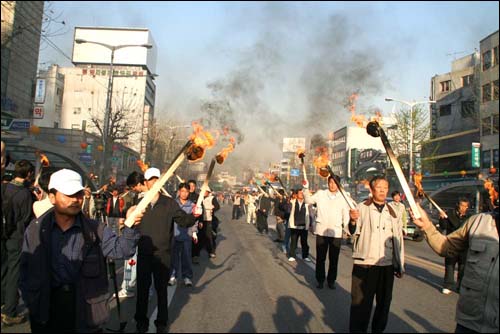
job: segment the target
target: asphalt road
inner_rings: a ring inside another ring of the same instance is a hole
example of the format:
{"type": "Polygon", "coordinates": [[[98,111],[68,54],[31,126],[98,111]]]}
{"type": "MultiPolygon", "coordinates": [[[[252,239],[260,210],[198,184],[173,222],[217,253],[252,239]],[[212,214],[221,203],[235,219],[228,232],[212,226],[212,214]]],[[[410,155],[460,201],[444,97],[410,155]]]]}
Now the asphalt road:
{"type": "MultiPolygon", "coordinates": [[[[305,263],[298,255],[297,262],[290,263],[277,244],[272,241],[275,237],[274,227],[275,217],[269,217],[271,231],[269,235],[260,235],[254,226],[246,223],[243,218],[231,221],[231,207],[227,205],[222,207],[218,215],[222,222],[216,259],[209,259],[206,253],[202,252],[200,264],[194,266],[194,287],[186,287],[181,284],[169,288],[169,332],[348,332],[352,262],[350,244],[342,245],[336,290],[325,289],[317,290],[314,271],[315,255],[315,243],[313,235],[309,235],[312,263],[305,263]]],[[[442,295],[440,291],[444,270],[443,265],[444,261],[432,252],[426,242],[406,241],[406,275],[401,279],[396,279],[387,332],[453,332],[455,328],[454,317],[458,294],[442,295]]],[[[135,297],[122,301],[123,319],[127,321],[126,332],[135,332],[135,324],[133,317],[135,309],[135,297]]],[[[149,311],[150,317],[150,332],[155,332],[156,298],[151,296],[149,311]]],[[[17,326],[2,328],[2,332],[30,332],[27,323],[17,326]]],[[[107,327],[118,328],[115,303],[111,301],[112,316],[107,327]]]]}

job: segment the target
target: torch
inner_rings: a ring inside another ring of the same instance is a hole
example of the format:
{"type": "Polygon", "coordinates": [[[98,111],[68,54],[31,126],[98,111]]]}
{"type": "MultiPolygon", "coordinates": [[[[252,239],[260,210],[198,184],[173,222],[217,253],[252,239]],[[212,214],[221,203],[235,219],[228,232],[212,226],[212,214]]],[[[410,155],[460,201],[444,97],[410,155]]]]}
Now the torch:
{"type": "Polygon", "coordinates": [[[308,181],[307,180],[306,169],[304,160],[305,156],[305,150],[303,149],[299,149],[297,153],[298,153],[298,157],[300,158],[302,164],[303,174],[304,176],[304,180],[308,181]]]}
{"type": "Polygon", "coordinates": [[[271,183],[270,181],[265,181],[265,185],[270,186],[271,189],[276,193],[278,197],[282,198],[282,196],[271,183]]]}
{"type": "Polygon", "coordinates": [[[446,218],[448,218],[448,216],[444,210],[423,190],[422,182],[421,184],[422,177],[421,173],[417,173],[415,174],[414,175],[414,180],[415,186],[417,190],[416,192],[416,196],[424,196],[438,211],[438,212],[446,218]]]}
{"type": "Polygon", "coordinates": [[[209,187],[209,180],[211,177],[212,176],[216,161],[216,159],[212,159],[205,179],[200,191],[200,193],[196,204],[198,208],[201,207],[202,202],[204,198],[204,195],[207,190],[209,187]]]}
{"type": "Polygon", "coordinates": [[[180,183],[184,183],[186,181],[183,179],[174,172],[173,174],[174,174],[180,183]]]}
{"type": "Polygon", "coordinates": [[[419,211],[412,193],[398,161],[394,153],[386,135],[384,131],[380,125],[377,121],[370,121],[367,125],[366,129],[368,134],[374,137],[380,137],[383,145],[389,157],[395,171],[398,179],[406,196],[411,209],[416,220],[422,217],[419,211]]]}
{"type": "Polygon", "coordinates": [[[162,188],[167,181],[173,174],[174,172],[180,165],[186,157],[190,160],[194,160],[194,158],[199,155],[192,153],[195,152],[199,152],[205,149],[198,147],[192,147],[196,146],[190,139],[188,141],[177,155],[173,161],[169,168],[154,184],[148,191],[142,199],[137,206],[136,210],[125,220],[125,225],[129,227],[133,227],[136,215],[144,210],[151,202],[156,195],[162,188]]]}
{"type": "Polygon", "coordinates": [[[50,162],[46,155],[41,153],[40,154],[39,153],[40,157],[39,163],[40,161],[40,167],[37,174],[34,182],[34,186],[38,186],[39,179],[41,175],[43,168],[44,167],[48,167],[50,163],[50,162]]]}
{"type": "Polygon", "coordinates": [[[276,175],[275,178],[280,184],[282,187],[284,191],[286,196],[288,197],[289,195],[280,177],[276,175]]]}

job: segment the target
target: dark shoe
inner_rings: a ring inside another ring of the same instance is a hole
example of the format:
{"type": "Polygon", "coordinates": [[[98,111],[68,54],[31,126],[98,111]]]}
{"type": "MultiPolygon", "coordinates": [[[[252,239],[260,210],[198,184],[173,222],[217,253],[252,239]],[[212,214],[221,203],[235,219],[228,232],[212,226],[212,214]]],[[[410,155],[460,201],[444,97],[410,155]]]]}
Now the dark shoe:
{"type": "Polygon", "coordinates": [[[167,333],[167,329],[166,326],[157,326],[156,331],[156,333],[167,333]]]}
{"type": "Polygon", "coordinates": [[[147,333],[149,328],[149,324],[141,324],[137,323],[136,327],[136,331],[139,333],[147,333]]]}
{"type": "Polygon", "coordinates": [[[329,281],[328,283],[328,287],[333,290],[337,289],[336,288],[336,283],[334,282],[330,283],[329,281]]]}
{"type": "Polygon", "coordinates": [[[324,283],[322,282],[318,282],[317,285],[318,290],[319,289],[323,289],[324,285],[324,283]]]}
{"type": "Polygon", "coordinates": [[[9,326],[15,325],[23,323],[26,319],[25,316],[21,315],[16,316],[12,317],[2,314],[1,316],[2,324],[9,326]]]}
{"type": "Polygon", "coordinates": [[[279,243],[283,242],[283,241],[279,239],[275,239],[274,242],[279,242],[279,243]]]}

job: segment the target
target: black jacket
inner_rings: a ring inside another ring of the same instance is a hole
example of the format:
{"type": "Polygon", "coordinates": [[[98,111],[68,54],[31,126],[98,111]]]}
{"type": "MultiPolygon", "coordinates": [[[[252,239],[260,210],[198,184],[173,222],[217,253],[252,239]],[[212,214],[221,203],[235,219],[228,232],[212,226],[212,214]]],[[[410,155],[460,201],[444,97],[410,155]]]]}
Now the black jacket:
{"type": "Polygon", "coordinates": [[[183,211],[175,200],[161,194],[158,200],[153,207],[148,206],[138,228],[142,234],[138,246],[138,256],[158,256],[165,265],[170,266],[170,256],[174,222],[181,227],[189,227],[194,225],[196,218],[191,214],[187,214],[183,211]]]}
{"type": "Polygon", "coordinates": [[[30,222],[34,217],[32,206],[33,206],[33,197],[29,190],[24,185],[19,185],[14,182],[6,184],[2,184],[2,204],[5,202],[9,202],[9,212],[2,212],[5,217],[11,224],[2,225],[2,237],[5,239],[17,239],[22,240],[25,230],[30,222]]]}
{"type": "Polygon", "coordinates": [[[441,217],[439,220],[439,224],[442,231],[446,230],[446,234],[449,234],[462,227],[466,220],[470,217],[470,213],[466,213],[466,215],[462,216],[460,216],[458,211],[455,209],[447,211],[448,218],[442,219],[441,217]]]}

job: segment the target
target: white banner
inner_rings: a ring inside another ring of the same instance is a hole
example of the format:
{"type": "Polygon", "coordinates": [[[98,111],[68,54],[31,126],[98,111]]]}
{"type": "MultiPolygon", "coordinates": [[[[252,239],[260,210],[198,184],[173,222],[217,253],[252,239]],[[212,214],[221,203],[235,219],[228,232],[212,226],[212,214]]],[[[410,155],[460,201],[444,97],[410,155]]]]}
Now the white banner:
{"type": "Polygon", "coordinates": [[[45,79],[37,79],[36,83],[35,100],[34,102],[43,104],[45,99],[46,89],[46,84],[45,79]]]}
{"type": "Polygon", "coordinates": [[[290,152],[295,153],[300,148],[301,148],[305,149],[306,143],[306,138],[283,138],[283,152],[290,152]]]}

